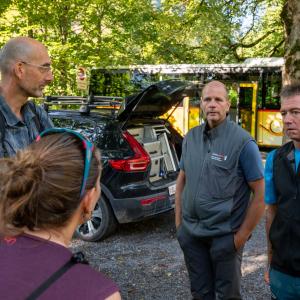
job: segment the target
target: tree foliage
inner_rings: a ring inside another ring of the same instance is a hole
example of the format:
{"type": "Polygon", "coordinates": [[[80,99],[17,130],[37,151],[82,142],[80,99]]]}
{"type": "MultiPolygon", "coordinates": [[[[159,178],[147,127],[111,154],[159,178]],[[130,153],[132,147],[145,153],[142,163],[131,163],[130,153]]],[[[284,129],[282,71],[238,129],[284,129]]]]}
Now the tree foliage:
{"type": "Polygon", "coordinates": [[[288,84],[296,81],[300,82],[300,38],[299,34],[300,26],[300,2],[297,0],[286,0],[282,12],[281,16],[285,26],[285,62],[284,83],[288,84]]]}
{"type": "Polygon", "coordinates": [[[48,92],[59,94],[78,94],[76,87],[76,66],[92,67],[97,66],[116,66],[134,64],[179,63],[216,63],[241,61],[248,57],[261,56],[283,56],[283,26],[280,16],[284,0],[237,0],[233,1],[199,0],[161,0],[161,7],[155,7],[150,0],[52,0],[9,0],[0,3],[0,25],[1,31],[0,46],[13,36],[25,35],[33,37],[45,43],[49,49],[53,62],[55,80],[48,92]]]}

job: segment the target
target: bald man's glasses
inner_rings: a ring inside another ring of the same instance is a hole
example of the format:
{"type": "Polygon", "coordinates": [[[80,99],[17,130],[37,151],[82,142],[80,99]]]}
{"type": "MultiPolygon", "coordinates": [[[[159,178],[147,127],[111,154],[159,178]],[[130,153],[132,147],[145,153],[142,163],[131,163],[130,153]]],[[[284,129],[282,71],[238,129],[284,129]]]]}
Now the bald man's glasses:
{"type": "Polygon", "coordinates": [[[52,66],[48,64],[40,65],[35,64],[26,62],[25,61],[21,61],[22,64],[23,62],[23,64],[31,66],[36,67],[42,72],[40,73],[47,73],[52,71],[51,67],[52,66]]]}

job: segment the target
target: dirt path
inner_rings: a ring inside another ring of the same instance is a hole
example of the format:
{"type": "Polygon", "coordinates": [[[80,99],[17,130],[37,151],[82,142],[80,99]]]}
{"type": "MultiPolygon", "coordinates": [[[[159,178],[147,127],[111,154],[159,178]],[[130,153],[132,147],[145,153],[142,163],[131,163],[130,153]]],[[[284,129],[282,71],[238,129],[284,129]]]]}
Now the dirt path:
{"type": "MultiPolygon", "coordinates": [[[[74,240],[73,245],[74,249],[84,251],[91,265],[106,274],[117,282],[121,290],[122,299],[134,299],[138,300],[147,299],[151,300],[156,299],[191,299],[189,289],[189,283],[182,253],[175,236],[175,229],[173,224],[174,214],[171,212],[152,219],[138,223],[132,224],[126,224],[120,227],[114,235],[99,243],[88,243],[77,240],[74,240]]],[[[243,299],[247,300],[270,299],[267,287],[263,281],[263,272],[266,258],[264,229],[261,223],[253,235],[252,239],[248,242],[244,251],[243,265],[242,269],[243,273],[242,286],[243,299]]]]}

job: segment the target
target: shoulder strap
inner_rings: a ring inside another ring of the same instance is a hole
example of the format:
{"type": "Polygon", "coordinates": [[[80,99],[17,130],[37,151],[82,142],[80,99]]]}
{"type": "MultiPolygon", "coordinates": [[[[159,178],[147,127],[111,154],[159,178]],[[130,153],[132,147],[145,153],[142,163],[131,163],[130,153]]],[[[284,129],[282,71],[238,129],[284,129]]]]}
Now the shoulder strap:
{"type": "Polygon", "coordinates": [[[87,264],[88,264],[87,260],[85,260],[84,255],[82,252],[78,252],[74,254],[73,254],[70,260],[67,262],[54,273],[26,298],[26,300],[33,300],[38,299],[39,296],[47,289],[66,272],[73,266],[78,263],[87,264]]]}
{"type": "Polygon", "coordinates": [[[43,131],[44,129],[44,128],[41,121],[40,122],[40,118],[37,112],[36,104],[32,101],[30,101],[32,100],[28,101],[28,106],[32,112],[33,112],[35,116],[34,121],[37,129],[39,133],[43,131]]]}

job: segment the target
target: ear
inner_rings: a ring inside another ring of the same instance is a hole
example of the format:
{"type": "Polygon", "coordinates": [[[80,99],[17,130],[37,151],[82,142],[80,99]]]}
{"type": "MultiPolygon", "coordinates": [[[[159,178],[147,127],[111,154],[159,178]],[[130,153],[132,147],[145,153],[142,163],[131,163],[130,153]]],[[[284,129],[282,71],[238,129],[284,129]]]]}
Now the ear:
{"type": "Polygon", "coordinates": [[[97,192],[96,187],[92,187],[94,188],[87,190],[81,202],[81,205],[84,212],[90,212],[94,210],[96,204],[98,199],[96,194],[97,192]]]}
{"type": "Polygon", "coordinates": [[[227,100],[228,105],[227,110],[227,112],[229,112],[231,105],[231,104],[230,100],[227,100]]]}
{"type": "Polygon", "coordinates": [[[22,62],[18,62],[14,64],[13,71],[17,78],[20,79],[24,76],[25,72],[24,66],[22,62]]]}

